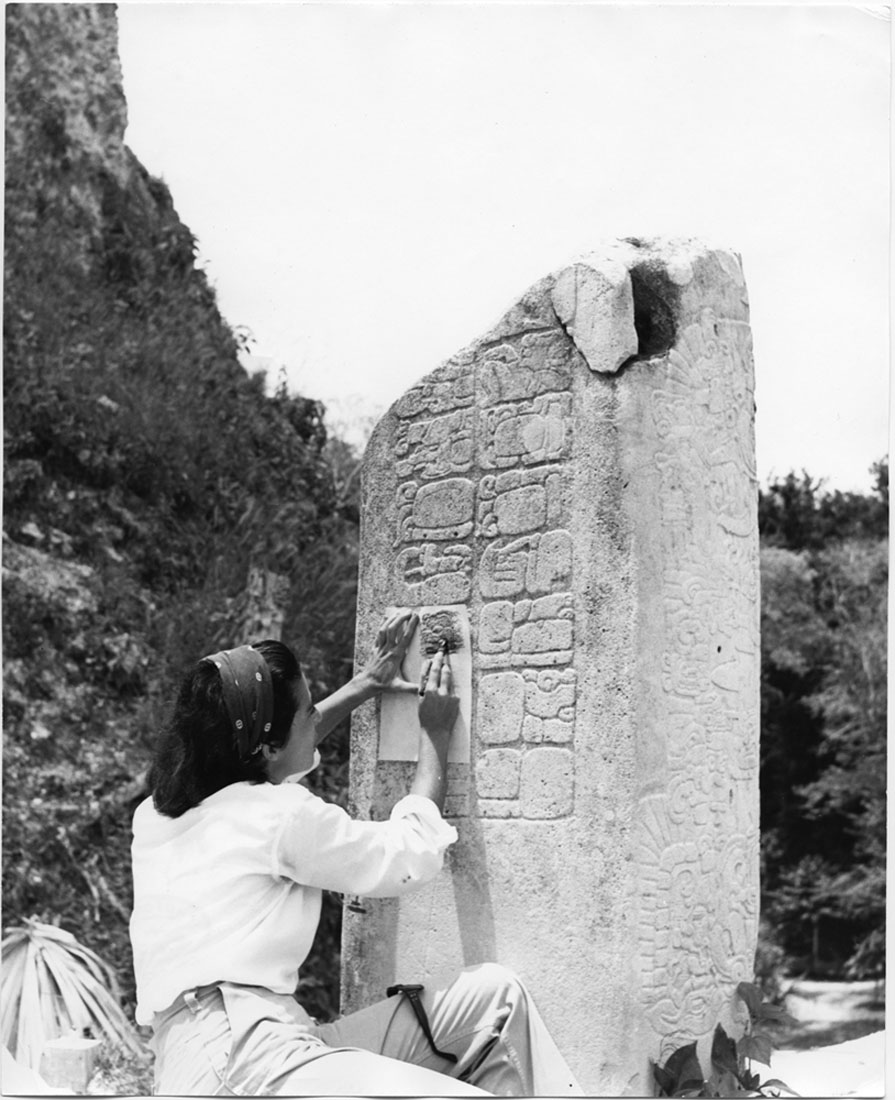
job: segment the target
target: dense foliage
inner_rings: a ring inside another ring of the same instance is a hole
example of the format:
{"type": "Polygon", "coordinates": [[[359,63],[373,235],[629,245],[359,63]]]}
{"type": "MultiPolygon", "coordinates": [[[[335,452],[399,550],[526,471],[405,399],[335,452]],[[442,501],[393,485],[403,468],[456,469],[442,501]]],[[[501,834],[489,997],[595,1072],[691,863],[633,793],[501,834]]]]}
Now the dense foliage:
{"type": "MultiPolygon", "coordinates": [[[[145,772],[154,738],[181,670],[205,651],[278,632],[297,647],[317,693],[336,687],[352,665],[357,518],[356,502],[342,484],[353,456],[326,436],[321,406],[280,389],[268,397],[263,376],[250,377],[237,360],[241,340],[219,316],[213,291],[194,262],[196,242],[177,218],[166,185],[150,177],[114,136],[76,140],[99,111],[94,99],[115,93],[82,59],[101,49],[111,6],[13,5],[7,9],[7,134],[4,313],[5,420],[4,451],[4,919],[7,926],[30,917],[61,924],[116,966],[129,1001],[133,993],[127,934],[130,905],[129,838],[131,812],[145,792],[145,772]],[[61,56],[80,59],[81,70],[54,96],[61,56]],[[75,35],[84,48],[65,45],[75,35]]],[[[334,1013],[339,960],[338,905],[330,905],[306,979],[307,1007],[323,1016],[334,1013]]],[[[345,730],[334,734],[317,781],[333,797],[344,790],[345,730]]]]}
{"type": "Polygon", "coordinates": [[[828,493],[807,474],[791,475],[771,485],[760,501],[762,601],[762,692],[761,787],[764,920],[792,970],[816,976],[874,978],[884,974],[886,808],[886,619],[888,547],[888,463],[882,460],[873,467],[873,494],[828,493]]]}

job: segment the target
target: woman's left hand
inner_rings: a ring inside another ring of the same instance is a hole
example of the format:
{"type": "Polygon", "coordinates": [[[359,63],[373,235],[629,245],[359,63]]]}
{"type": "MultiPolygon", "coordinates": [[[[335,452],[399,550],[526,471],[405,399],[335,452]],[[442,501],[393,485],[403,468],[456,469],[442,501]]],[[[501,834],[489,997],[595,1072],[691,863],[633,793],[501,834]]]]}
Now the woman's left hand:
{"type": "Polygon", "coordinates": [[[373,652],[361,675],[373,692],[392,691],[418,693],[419,685],[405,680],[402,675],[402,666],[408,645],[420,620],[415,612],[402,610],[385,619],[377,634],[373,652]]]}

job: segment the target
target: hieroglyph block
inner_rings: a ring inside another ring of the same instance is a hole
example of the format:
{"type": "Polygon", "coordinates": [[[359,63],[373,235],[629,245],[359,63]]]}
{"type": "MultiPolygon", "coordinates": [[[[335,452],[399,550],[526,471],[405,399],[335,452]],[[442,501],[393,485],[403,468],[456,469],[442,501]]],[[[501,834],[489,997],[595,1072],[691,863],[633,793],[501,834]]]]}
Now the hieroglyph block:
{"type": "MultiPolygon", "coordinates": [[[[488,333],[407,391],[377,426],[365,456],[358,626],[359,651],[366,652],[386,604],[417,608],[438,633],[456,608],[469,635],[466,744],[449,766],[446,807],[461,834],[438,881],[406,899],[371,901],[344,921],[343,1008],[358,1008],[395,981],[439,982],[461,966],[495,958],[521,973],[582,1084],[590,1095],[650,1094],[649,1062],[691,1038],[707,1044],[717,1021],[736,1031],[734,988],[751,974],[758,915],[758,604],[751,339],[745,286],[738,256],[691,241],[614,242],[539,282],[488,333]]],[[[353,722],[351,802],[359,816],[385,817],[412,777],[414,734],[413,700],[365,706],[353,722]]]]}

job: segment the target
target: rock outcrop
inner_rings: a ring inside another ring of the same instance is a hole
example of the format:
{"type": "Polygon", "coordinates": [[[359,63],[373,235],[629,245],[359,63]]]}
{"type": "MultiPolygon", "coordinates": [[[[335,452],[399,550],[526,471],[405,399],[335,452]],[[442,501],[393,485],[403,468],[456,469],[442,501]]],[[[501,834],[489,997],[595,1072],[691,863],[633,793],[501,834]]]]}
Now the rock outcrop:
{"type": "MultiPolygon", "coordinates": [[[[150,746],[182,666],[243,630],[251,637],[279,632],[288,609],[305,607],[300,584],[314,584],[306,561],[300,574],[297,557],[316,539],[335,506],[332,479],[320,453],[325,439],[318,404],[280,392],[266,397],[263,378],[250,378],[238,360],[239,344],[195,259],[194,236],[178,217],[166,185],[149,174],[125,144],[126,106],[118,57],[116,8],[111,4],[13,4],[6,7],[6,177],[4,359],[4,924],[33,915],[59,921],[117,967],[127,991],[131,980],[127,925],[130,904],[129,833],[131,807],[142,794],[150,746]]],[[[330,553],[326,566],[336,569],[340,553],[330,553]]],[[[350,648],[350,627],[339,648],[350,648]]]]}

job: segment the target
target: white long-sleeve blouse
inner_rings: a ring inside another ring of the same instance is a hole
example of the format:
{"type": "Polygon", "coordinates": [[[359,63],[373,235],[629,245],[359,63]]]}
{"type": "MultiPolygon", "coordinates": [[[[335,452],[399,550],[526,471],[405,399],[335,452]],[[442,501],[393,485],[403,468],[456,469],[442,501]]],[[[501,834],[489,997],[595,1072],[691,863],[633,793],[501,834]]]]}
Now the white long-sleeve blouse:
{"type": "Polygon", "coordinates": [[[375,897],[399,895],[433,878],[441,868],[445,851],[458,837],[430,799],[413,794],[398,801],[386,822],[357,821],[298,784],[238,783],[222,789],[176,819],[158,813],[149,798],[136,809],[133,824],[134,907],[130,925],[137,989],[136,1020],[147,1025],[185,990],[219,981],[262,986],[281,994],[295,991],[299,967],[309,953],[319,920],[322,889],[375,897]]]}

